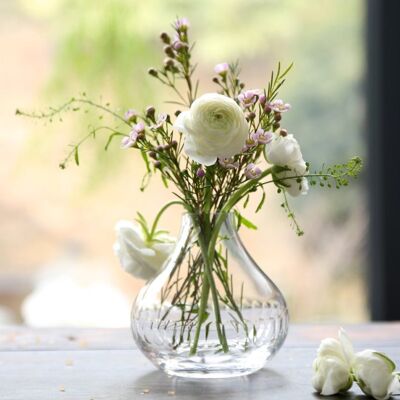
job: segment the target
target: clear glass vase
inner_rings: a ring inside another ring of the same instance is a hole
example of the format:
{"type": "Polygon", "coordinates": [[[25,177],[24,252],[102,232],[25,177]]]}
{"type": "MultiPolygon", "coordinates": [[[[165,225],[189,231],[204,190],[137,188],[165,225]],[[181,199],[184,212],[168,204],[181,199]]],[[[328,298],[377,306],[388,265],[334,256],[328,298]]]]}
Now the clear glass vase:
{"type": "Polygon", "coordinates": [[[212,216],[184,214],[181,229],[175,248],[160,273],[142,288],[133,305],[131,319],[133,336],[139,348],[153,364],[168,374],[177,376],[197,378],[218,378],[245,375],[259,370],[279,349],[285,340],[288,329],[288,312],[284,297],[276,286],[264,273],[245,249],[237,233],[234,214],[212,216]]]}

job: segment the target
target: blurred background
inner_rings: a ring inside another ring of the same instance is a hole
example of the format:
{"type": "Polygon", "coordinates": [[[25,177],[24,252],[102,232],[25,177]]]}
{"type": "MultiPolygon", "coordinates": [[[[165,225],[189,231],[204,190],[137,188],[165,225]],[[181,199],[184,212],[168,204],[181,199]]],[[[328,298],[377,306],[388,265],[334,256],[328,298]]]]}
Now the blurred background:
{"type": "MultiPolygon", "coordinates": [[[[188,17],[191,22],[190,36],[196,40],[195,57],[199,63],[197,74],[201,80],[200,93],[215,90],[211,81],[215,63],[241,60],[243,78],[248,88],[265,87],[269,75],[278,62],[295,64],[280,95],[293,109],[284,116],[284,125],[301,143],[305,158],[316,167],[323,163],[343,162],[353,155],[365,156],[365,2],[361,0],[342,1],[322,0],[310,3],[299,0],[206,0],[189,2],[180,0],[59,0],[0,0],[0,172],[0,324],[27,324],[33,326],[92,326],[115,327],[128,325],[131,302],[144,283],[124,273],[112,251],[115,222],[120,219],[133,219],[138,210],[151,220],[157,209],[173,197],[155,177],[144,194],[138,190],[143,173],[142,161],[135,152],[120,151],[117,141],[104,153],[105,137],[88,143],[80,153],[80,168],[71,163],[65,171],[57,167],[68,151],[68,146],[87,132],[89,126],[103,124],[96,113],[77,112],[48,124],[15,116],[15,108],[33,111],[45,110],[83,92],[91,99],[111,103],[112,108],[122,113],[129,108],[140,108],[150,104],[168,110],[171,94],[146,74],[147,68],[162,63],[162,46],[158,38],[160,31],[170,31],[170,24],[177,15],[188,17]]],[[[246,215],[256,223],[258,231],[242,231],[242,237],[250,252],[286,296],[293,322],[361,322],[369,319],[366,277],[366,239],[368,232],[368,212],[363,177],[348,188],[337,191],[313,189],[307,197],[291,201],[306,235],[298,239],[280,205],[281,200],[274,190],[270,190],[263,210],[254,216],[255,203],[248,206],[246,215]]],[[[179,230],[180,211],[171,209],[160,224],[175,234],[179,230]]]]}

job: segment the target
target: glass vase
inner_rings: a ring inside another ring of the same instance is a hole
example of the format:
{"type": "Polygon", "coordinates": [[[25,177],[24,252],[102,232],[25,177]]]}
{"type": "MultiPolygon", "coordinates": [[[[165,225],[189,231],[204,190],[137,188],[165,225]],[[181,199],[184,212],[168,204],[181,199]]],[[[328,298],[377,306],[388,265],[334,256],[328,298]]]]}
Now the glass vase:
{"type": "Polygon", "coordinates": [[[285,300],[281,292],[260,268],[248,253],[238,235],[233,214],[200,215],[185,214],[175,248],[159,273],[141,289],[133,305],[131,319],[131,325],[134,338],[139,348],[152,363],[169,375],[197,378],[217,378],[238,376],[252,373],[262,368],[265,364],[279,349],[285,340],[288,329],[288,313],[285,300]]]}

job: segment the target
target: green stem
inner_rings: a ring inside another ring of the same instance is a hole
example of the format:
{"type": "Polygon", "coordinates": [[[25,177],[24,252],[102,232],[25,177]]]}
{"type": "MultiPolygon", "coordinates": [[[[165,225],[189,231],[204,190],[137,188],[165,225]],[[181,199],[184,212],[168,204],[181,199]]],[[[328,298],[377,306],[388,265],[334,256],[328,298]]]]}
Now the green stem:
{"type": "Polygon", "coordinates": [[[212,272],[212,268],[215,252],[215,248],[221,226],[225,221],[228,213],[246,193],[256,185],[266,176],[272,172],[272,167],[263,172],[259,178],[248,181],[236,191],[226,203],[218,215],[211,233],[210,239],[207,244],[199,234],[199,241],[203,254],[204,268],[203,283],[202,294],[198,314],[198,321],[195,334],[194,341],[191,348],[190,353],[192,355],[196,354],[198,343],[205,314],[209,293],[210,289],[212,296],[218,336],[224,352],[229,350],[225,334],[221,329],[222,324],[218,298],[218,294],[212,272]]]}
{"type": "Polygon", "coordinates": [[[170,206],[179,204],[184,206],[184,203],[180,201],[171,201],[162,207],[158,213],[152,225],[152,227],[150,233],[150,239],[152,239],[156,231],[158,223],[162,215],[170,206]]]}
{"type": "Polygon", "coordinates": [[[262,180],[262,179],[273,172],[273,166],[264,171],[258,178],[250,180],[241,186],[229,199],[222,208],[218,214],[215,223],[210,240],[208,248],[208,258],[213,260],[215,251],[216,244],[220,230],[222,225],[225,221],[228,214],[231,210],[241,199],[245,194],[262,180]]]}
{"type": "MultiPolygon", "coordinates": [[[[202,252],[204,255],[205,275],[209,284],[213,303],[218,337],[223,350],[226,353],[229,349],[225,335],[221,328],[222,323],[220,310],[218,297],[218,293],[213,275],[213,272],[214,252],[211,259],[208,257],[207,246],[201,239],[199,239],[200,245],[202,249],[202,252]]],[[[204,321],[199,320],[199,324],[204,321]]]]}
{"type": "Polygon", "coordinates": [[[207,306],[210,288],[210,286],[207,278],[204,274],[203,280],[202,289],[199,308],[198,313],[198,321],[194,337],[193,343],[190,350],[190,355],[195,355],[197,351],[198,343],[200,337],[201,329],[207,306]]]}

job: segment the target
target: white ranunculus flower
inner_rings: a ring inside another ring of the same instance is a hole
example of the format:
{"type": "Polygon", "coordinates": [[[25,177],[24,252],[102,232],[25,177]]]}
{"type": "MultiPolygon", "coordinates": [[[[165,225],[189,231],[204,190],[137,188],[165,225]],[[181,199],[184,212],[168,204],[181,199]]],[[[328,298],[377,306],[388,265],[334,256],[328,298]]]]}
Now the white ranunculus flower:
{"type": "Polygon", "coordinates": [[[189,157],[200,164],[207,165],[213,165],[217,160],[217,158],[228,158],[240,153],[245,144],[249,132],[248,127],[243,111],[234,100],[226,96],[214,93],[208,93],[195,100],[192,104],[189,110],[181,113],[175,122],[174,127],[179,131],[185,134],[184,150],[189,157]]]}
{"type": "Polygon", "coordinates": [[[322,340],[317,352],[317,357],[314,361],[313,365],[314,373],[312,380],[313,387],[321,394],[327,396],[346,391],[352,386],[351,366],[351,362],[354,356],[353,346],[342,328],[339,332],[339,340],[332,338],[327,338],[322,340]]]}
{"type": "Polygon", "coordinates": [[[352,378],[348,366],[344,360],[338,357],[332,356],[326,356],[322,357],[317,357],[313,362],[314,375],[312,379],[312,384],[316,391],[322,395],[328,396],[347,391],[352,385],[352,378]]]}
{"type": "Polygon", "coordinates": [[[147,280],[153,277],[157,274],[172,251],[175,244],[175,239],[165,235],[157,235],[157,241],[147,242],[142,231],[141,227],[129,221],[122,220],[117,223],[115,228],[117,235],[117,239],[113,247],[115,253],[119,258],[122,267],[125,271],[138,278],[147,280]]]}
{"type": "MultiPolygon", "coordinates": [[[[278,135],[268,144],[265,147],[265,156],[269,163],[279,166],[291,168],[290,170],[281,172],[278,176],[280,178],[288,178],[294,176],[301,176],[306,174],[307,167],[302,154],[299,144],[292,134],[289,134],[284,136],[278,135]]],[[[291,196],[295,197],[301,194],[307,194],[309,187],[307,179],[302,176],[301,182],[297,182],[296,178],[284,180],[281,182],[286,186],[285,189],[291,196]]]]}
{"type": "Polygon", "coordinates": [[[384,354],[368,349],[355,354],[353,365],[353,371],[356,381],[364,393],[373,397],[378,400],[384,400],[389,398],[393,392],[399,390],[400,387],[398,375],[393,373],[396,367],[393,361],[384,354]]]}
{"type": "Polygon", "coordinates": [[[317,357],[313,362],[314,375],[312,379],[312,383],[315,390],[325,396],[329,396],[350,389],[353,382],[350,369],[350,363],[354,355],[353,347],[344,330],[340,328],[339,335],[339,340],[332,338],[327,338],[321,341],[317,353],[317,357]]]}

